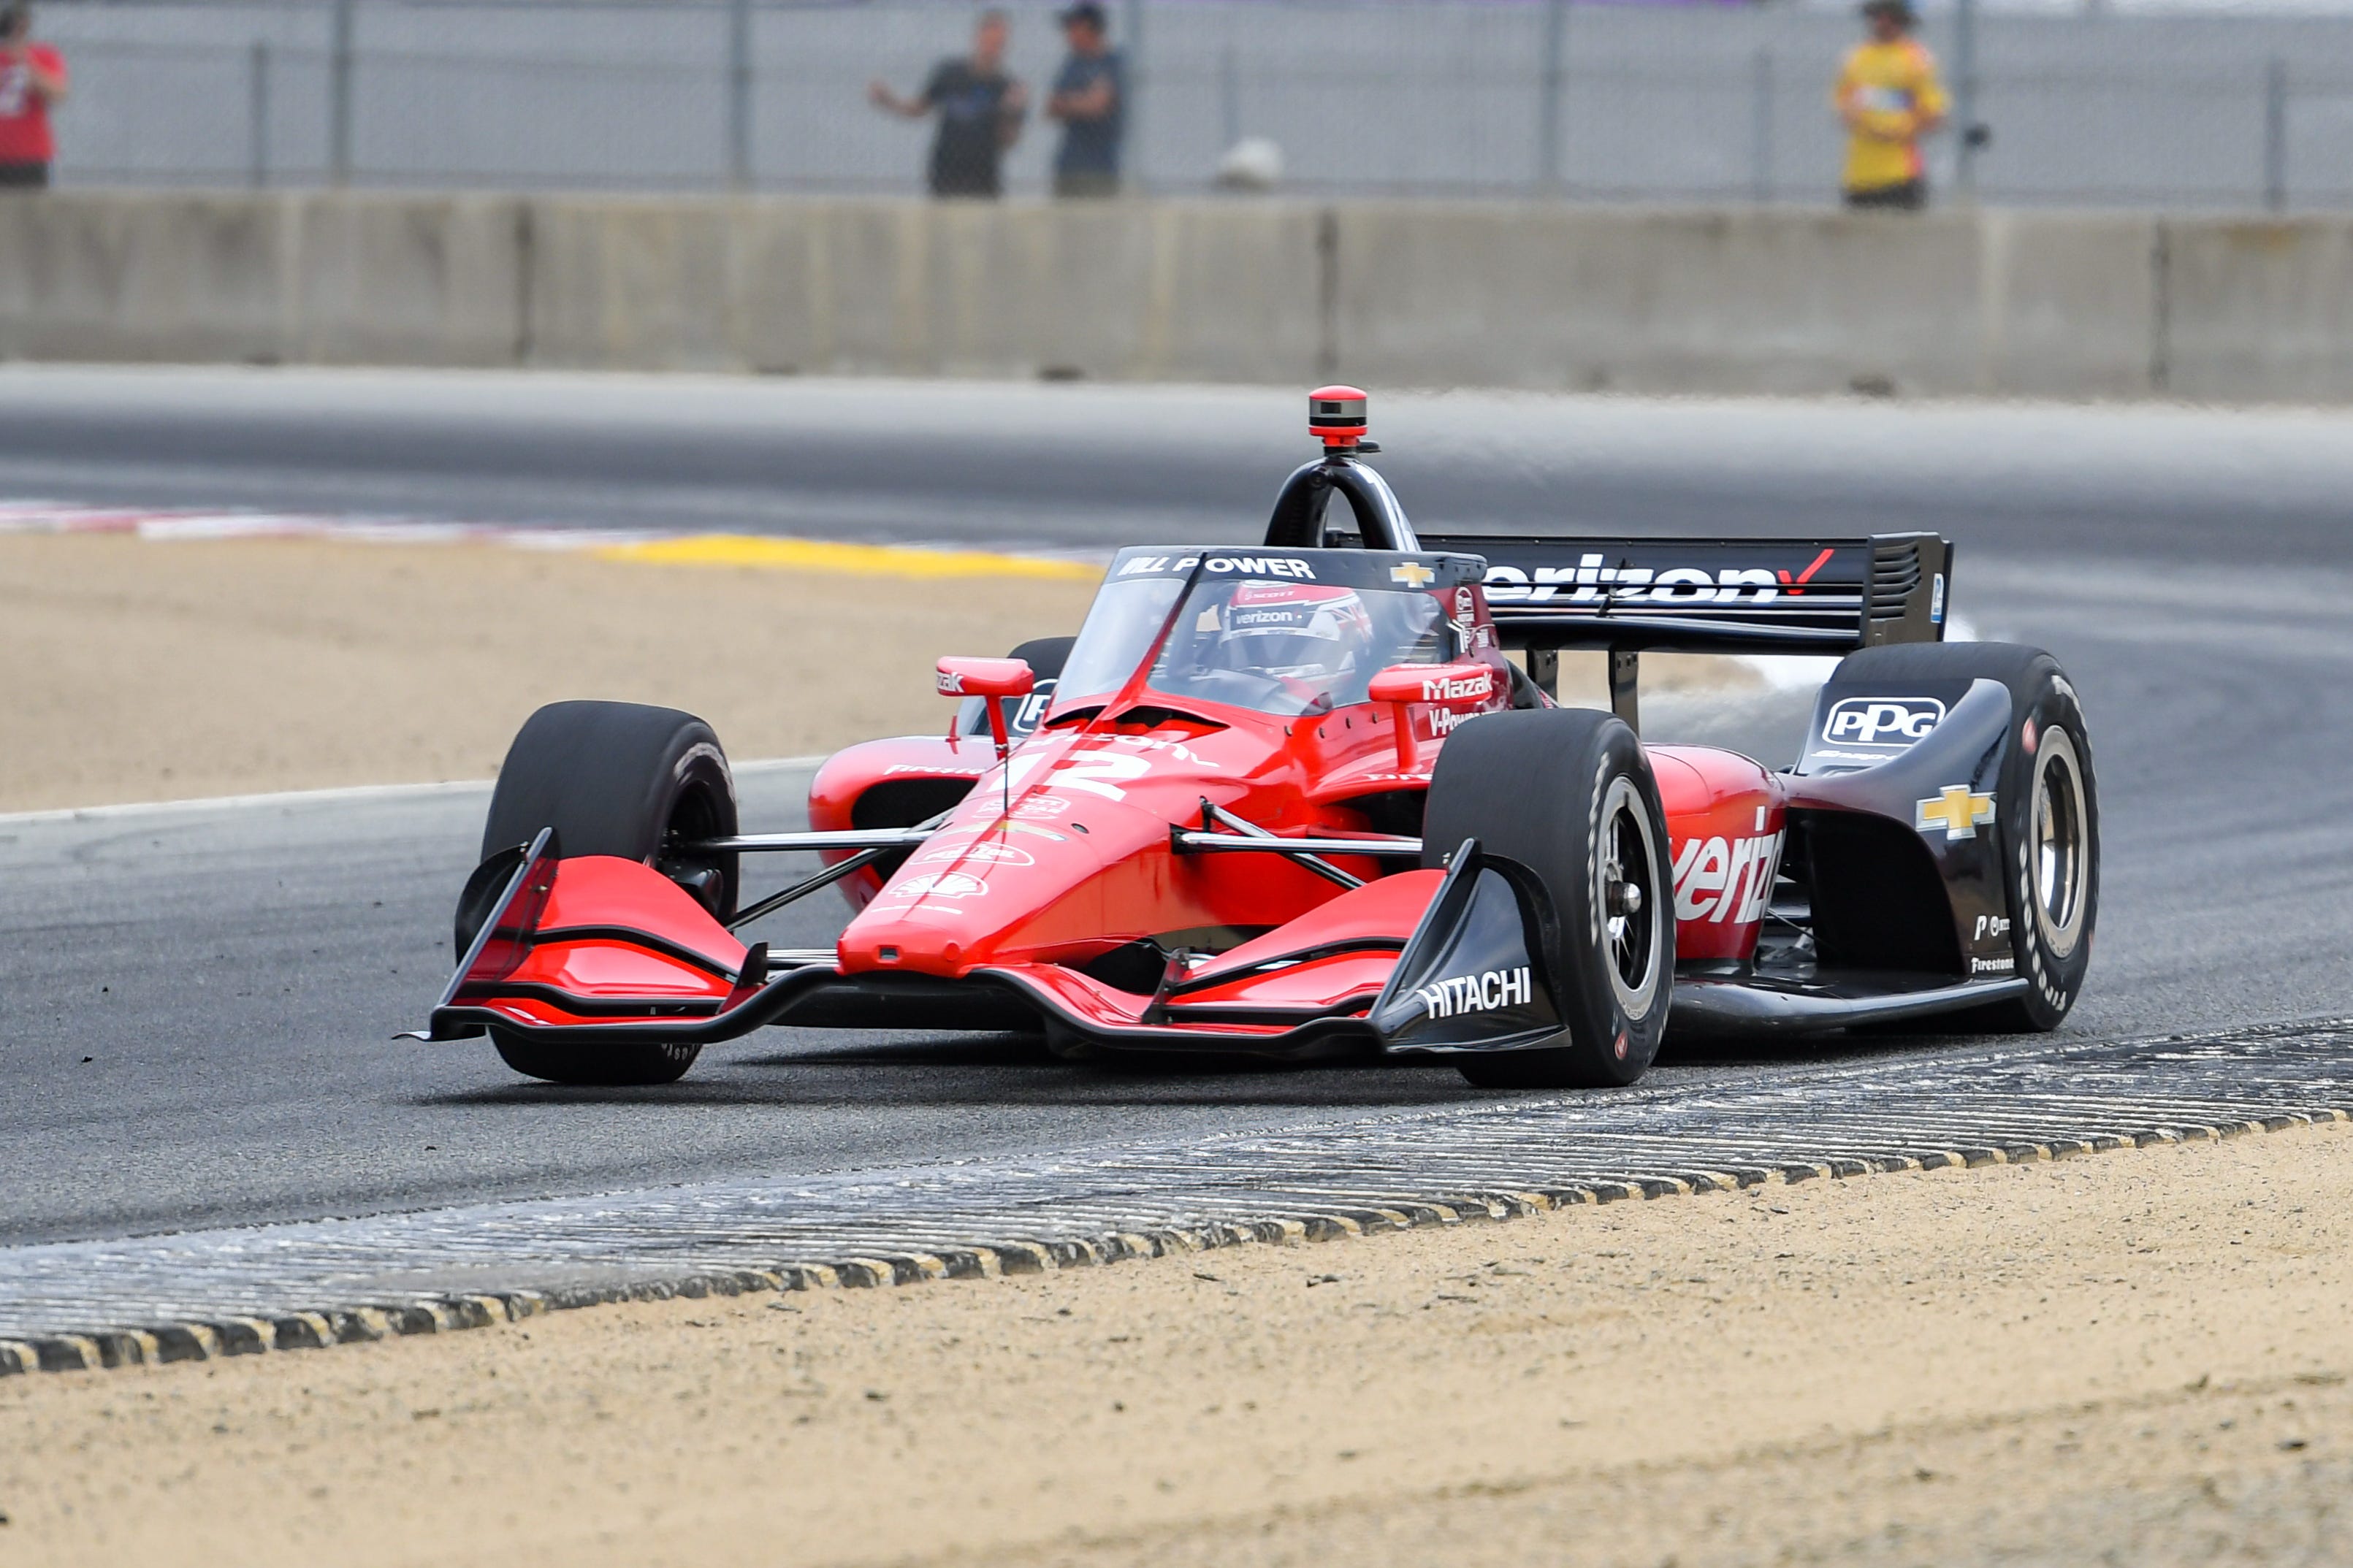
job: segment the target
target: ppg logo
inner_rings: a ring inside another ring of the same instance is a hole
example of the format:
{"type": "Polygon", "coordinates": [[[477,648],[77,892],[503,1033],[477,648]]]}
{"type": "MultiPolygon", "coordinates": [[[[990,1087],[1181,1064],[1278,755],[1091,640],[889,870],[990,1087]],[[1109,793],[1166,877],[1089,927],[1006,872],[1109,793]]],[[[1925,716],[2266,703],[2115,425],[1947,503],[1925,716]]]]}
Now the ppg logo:
{"type": "Polygon", "coordinates": [[[1928,735],[1946,715],[1946,705],[1939,700],[1921,698],[1849,698],[1835,703],[1824,723],[1823,739],[1831,744],[1904,748],[1928,735]]]}

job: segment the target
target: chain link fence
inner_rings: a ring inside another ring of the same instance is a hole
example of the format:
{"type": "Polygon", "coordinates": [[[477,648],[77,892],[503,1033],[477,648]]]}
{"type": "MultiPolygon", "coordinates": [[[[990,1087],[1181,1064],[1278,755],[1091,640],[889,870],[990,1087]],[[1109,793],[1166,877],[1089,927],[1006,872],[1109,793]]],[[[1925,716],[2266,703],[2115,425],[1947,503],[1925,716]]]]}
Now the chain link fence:
{"type": "MultiPolygon", "coordinates": [[[[900,192],[919,190],[927,130],[873,112],[864,92],[877,76],[912,91],[936,58],[964,47],[975,8],[941,0],[786,5],[750,0],[524,0],[501,5],[396,0],[53,4],[41,12],[42,32],[67,49],[76,91],[58,117],[60,184],[302,185],[900,192]]],[[[1223,153],[1246,137],[1272,141],[1293,192],[1698,202],[1830,202],[1842,145],[1828,100],[1830,79],[1858,27],[1844,6],[1654,6],[1547,0],[1113,0],[1114,41],[1129,53],[1134,96],[1127,170],[1132,185],[1164,194],[1208,189],[1223,153]]],[[[1992,139],[1965,174],[1982,200],[2016,205],[2314,208],[2353,206],[2353,17],[1995,13],[1975,18],[1973,101],[1992,139]]],[[[1012,68],[1041,97],[1060,54],[1050,8],[1015,4],[1012,68]]],[[[1007,163],[1014,193],[1043,191],[1055,128],[1032,119],[1007,163]]],[[[1930,143],[1933,181],[1948,194],[1964,176],[1951,134],[1930,143]]],[[[1956,14],[1932,11],[1922,36],[1954,72],[1956,14]]]]}

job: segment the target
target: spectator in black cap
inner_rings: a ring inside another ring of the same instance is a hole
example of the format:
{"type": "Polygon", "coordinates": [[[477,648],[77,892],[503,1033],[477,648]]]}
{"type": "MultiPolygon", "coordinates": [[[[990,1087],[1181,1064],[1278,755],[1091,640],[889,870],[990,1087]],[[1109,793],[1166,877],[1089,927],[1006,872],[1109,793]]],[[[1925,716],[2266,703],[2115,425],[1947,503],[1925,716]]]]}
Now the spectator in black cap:
{"type": "Polygon", "coordinates": [[[1119,190],[1121,146],[1127,104],[1124,63],[1118,52],[1108,46],[1106,13],[1094,0],[1080,0],[1058,15],[1071,50],[1058,74],[1044,112],[1064,127],[1054,166],[1054,192],[1061,197],[1096,197],[1115,195],[1119,190]]]}
{"type": "Polygon", "coordinates": [[[997,197],[1001,192],[1000,157],[1017,138],[1027,108],[1027,89],[1003,68],[1009,26],[1005,12],[992,8],[980,13],[969,57],[944,58],[935,66],[921,92],[912,100],[901,99],[881,79],[871,83],[869,97],[877,107],[912,120],[936,113],[939,118],[929,162],[929,189],[935,197],[997,197]]]}

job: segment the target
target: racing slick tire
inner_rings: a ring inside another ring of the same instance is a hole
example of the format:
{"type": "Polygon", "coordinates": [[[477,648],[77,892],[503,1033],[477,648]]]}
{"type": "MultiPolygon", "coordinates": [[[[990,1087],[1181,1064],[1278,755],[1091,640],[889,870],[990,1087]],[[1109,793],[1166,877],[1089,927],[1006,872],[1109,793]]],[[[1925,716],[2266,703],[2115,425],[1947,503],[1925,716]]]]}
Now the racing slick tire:
{"type": "MultiPolygon", "coordinates": [[[[677,847],[687,840],[734,836],[740,820],[732,774],[717,737],[702,720],[678,710],[639,704],[579,700],[552,703],[535,711],[517,733],[498,775],[482,840],[483,861],[460,898],[455,922],[456,952],[467,951],[523,845],[551,826],[564,858],[606,855],[645,862],[681,884],[723,921],[733,914],[738,896],[738,856],[686,854],[677,847]]],[[[543,1047],[522,1037],[493,1029],[492,1037],[502,1059],[519,1073],[556,1083],[600,1087],[652,1085],[674,1081],[692,1065],[701,1048],[692,1043],[617,1045],[599,1049],[543,1047]]]]}
{"type": "Polygon", "coordinates": [[[1982,679],[2001,682],[2012,696],[2010,738],[1996,784],[1998,823],[2010,858],[2004,878],[2016,974],[2029,982],[2023,995],[1947,1017],[1941,1025],[2000,1033],[2045,1032],[2056,1028],[2073,1008],[2088,968],[2099,894],[2098,806],[2091,746],[2078,695],[2056,660],[2042,648],[2002,643],[1940,643],[1883,646],[1853,653],[1842,660],[1829,683],[1959,682],[1982,679]]]}
{"type": "Polygon", "coordinates": [[[1550,897],[1555,915],[1541,958],[1559,981],[1562,1044],[1456,1057],[1456,1065],[1470,1082],[1484,1088],[1616,1087],[1635,1082],[1652,1062],[1663,1037],[1672,993],[1674,953],[1671,863],[1665,814],[1652,772],[1633,731],[1609,712],[1581,709],[1545,709],[1486,714],[1454,730],[1439,756],[1426,800],[1423,863],[1434,866],[1466,838],[1535,872],[1550,897]]]}
{"type": "Polygon", "coordinates": [[[509,1068],[526,1077],[569,1087],[651,1087],[676,1081],[688,1071],[699,1056],[700,1045],[685,1042],[618,1046],[598,1049],[546,1047],[508,1031],[492,1029],[490,1034],[500,1057],[509,1068]]]}

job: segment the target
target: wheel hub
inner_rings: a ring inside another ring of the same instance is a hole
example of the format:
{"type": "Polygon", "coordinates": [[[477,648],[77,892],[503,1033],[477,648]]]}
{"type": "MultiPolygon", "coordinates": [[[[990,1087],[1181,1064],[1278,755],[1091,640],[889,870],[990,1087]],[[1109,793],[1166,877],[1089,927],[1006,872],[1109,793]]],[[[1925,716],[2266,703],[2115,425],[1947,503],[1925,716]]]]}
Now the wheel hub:
{"type": "Polygon", "coordinates": [[[1610,784],[1599,821],[1600,862],[1596,889],[1602,917],[1605,963],[1620,1006],[1630,1018],[1647,1016],[1659,983],[1659,951],[1662,941],[1655,897],[1660,863],[1643,800],[1631,781],[1621,776],[1610,784]]]}

